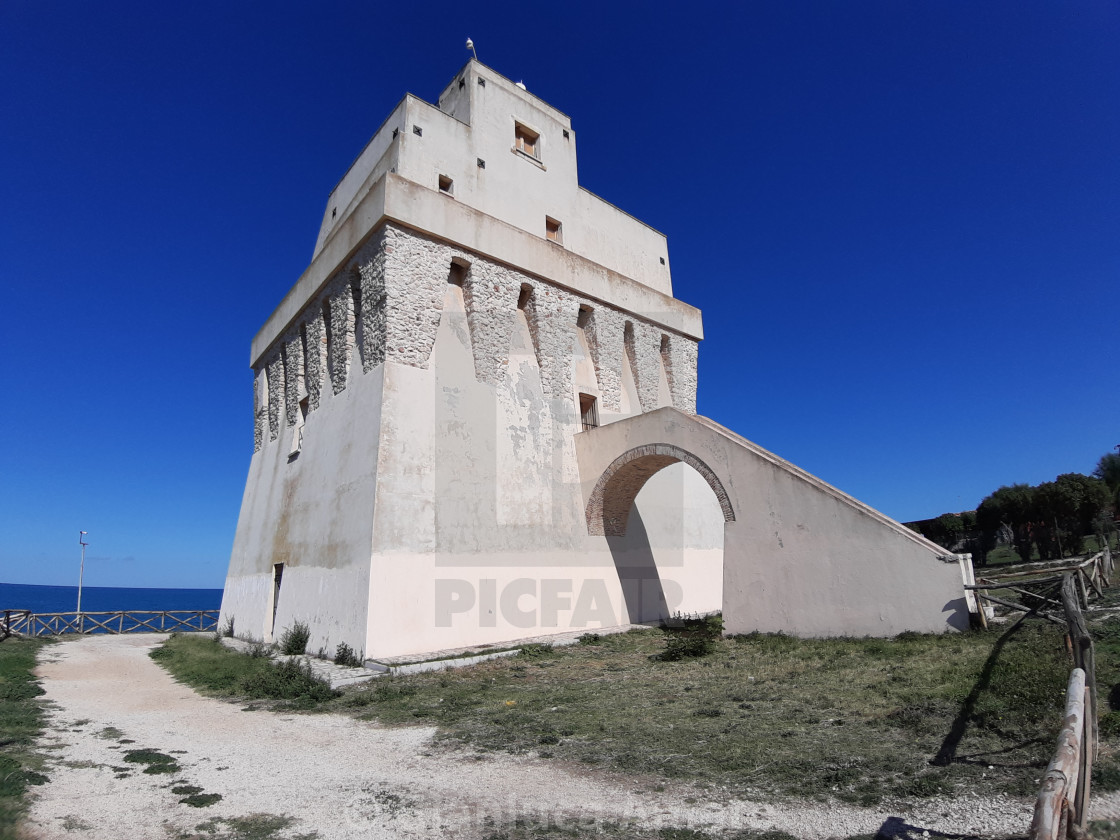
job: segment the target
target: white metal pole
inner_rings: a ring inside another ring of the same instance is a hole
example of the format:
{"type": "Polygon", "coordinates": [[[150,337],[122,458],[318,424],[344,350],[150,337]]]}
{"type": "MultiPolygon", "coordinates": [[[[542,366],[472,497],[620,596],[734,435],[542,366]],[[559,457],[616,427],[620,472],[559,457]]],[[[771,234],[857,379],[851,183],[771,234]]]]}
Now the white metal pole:
{"type": "Polygon", "coordinates": [[[79,539],[81,547],[81,561],[79,582],[77,604],[77,615],[80,633],[84,632],[84,621],[82,620],[81,609],[82,592],[84,575],[84,563],[85,549],[87,544],[84,540],[84,536],[88,533],[84,531],[80,531],[79,539]]]}

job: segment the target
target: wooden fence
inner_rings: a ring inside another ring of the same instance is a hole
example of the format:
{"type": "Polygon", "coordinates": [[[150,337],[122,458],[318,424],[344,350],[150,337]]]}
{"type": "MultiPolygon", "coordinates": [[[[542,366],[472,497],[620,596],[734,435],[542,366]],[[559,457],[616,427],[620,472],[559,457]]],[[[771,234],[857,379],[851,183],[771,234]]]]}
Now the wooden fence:
{"type": "Polygon", "coordinates": [[[986,624],[984,600],[1029,614],[1035,614],[1067,627],[1067,645],[1074,665],[1068,682],[1064,718],[1054,755],[1047,768],[1036,803],[1029,836],[1030,840],[1077,840],[1084,837],[1089,814],[1092,767],[1098,748],[1098,704],[1093,643],[1084,614],[1092,595],[1101,596],[1115,569],[1108,547],[1081,563],[985,579],[967,587],[976,593],[980,621],[986,624]],[[1019,594],[1023,602],[1017,603],[992,595],[993,588],[1019,594]]]}
{"type": "Polygon", "coordinates": [[[12,636],[53,636],[69,634],[117,634],[143,632],[201,632],[217,630],[219,610],[191,610],[159,611],[143,610],[96,612],[33,613],[27,610],[5,610],[0,617],[0,639],[12,636]]]}

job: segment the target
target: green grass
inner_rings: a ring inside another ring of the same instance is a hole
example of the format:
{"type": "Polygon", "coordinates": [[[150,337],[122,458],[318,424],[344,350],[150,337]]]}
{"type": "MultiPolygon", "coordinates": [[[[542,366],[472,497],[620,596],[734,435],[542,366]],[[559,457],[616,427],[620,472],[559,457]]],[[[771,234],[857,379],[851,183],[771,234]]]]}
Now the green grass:
{"type": "Polygon", "coordinates": [[[316,840],[318,834],[314,832],[293,835],[286,832],[297,821],[289,816],[259,813],[241,817],[213,818],[196,825],[194,831],[178,831],[174,840],[278,840],[282,837],[286,837],[290,840],[316,840]]]}
{"type": "MultiPolygon", "coordinates": [[[[493,752],[524,754],[663,778],[689,781],[745,795],[830,796],[868,806],[895,795],[922,797],[963,790],[1031,796],[1053,749],[1069,671],[1060,628],[1034,621],[1008,631],[933,636],[906,634],[894,640],[858,639],[800,640],[774,634],[718,640],[708,657],[662,661],[668,636],[656,629],[606,636],[566,648],[533,648],[531,655],[495,660],[469,668],[403,677],[383,677],[327,700],[306,702],[305,708],[341,710],[387,723],[437,725],[447,746],[471,751],[480,761],[493,752]]],[[[228,696],[241,696],[237,674],[256,665],[206,639],[183,637],[169,641],[159,659],[182,681],[228,696]]]]}
{"type": "Polygon", "coordinates": [[[43,783],[48,779],[42,772],[42,760],[34,748],[34,741],[44,728],[42,710],[37,699],[43,692],[32,674],[37,654],[44,641],[9,638],[0,644],[0,840],[17,837],[16,826],[24,811],[26,793],[29,787],[43,783]]]}
{"type": "Polygon", "coordinates": [[[169,670],[180,681],[218,696],[284,701],[287,708],[311,708],[339,695],[325,683],[313,677],[307,665],[295,660],[275,663],[267,657],[239,654],[228,650],[208,635],[174,635],[166,644],[152,651],[151,657],[169,670]]]}

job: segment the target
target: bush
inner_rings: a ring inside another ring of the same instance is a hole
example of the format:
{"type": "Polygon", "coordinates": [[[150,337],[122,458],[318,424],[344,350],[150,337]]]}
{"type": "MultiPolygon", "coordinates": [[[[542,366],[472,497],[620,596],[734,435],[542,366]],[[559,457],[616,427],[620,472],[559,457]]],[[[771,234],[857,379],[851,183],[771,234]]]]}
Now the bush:
{"type": "Polygon", "coordinates": [[[361,667],[363,664],[363,660],[347,643],[343,642],[337,645],[335,655],[333,660],[335,664],[352,667],[361,667]]]}
{"type": "Polygon", "coordinates": [[[663,661],[677,661],[688,658],[697,658],[706,656],[714,651],[723,631],[723,622],[720,614],[705,616],[675,616],[664,629],[668,637],[665,649],[658,657],[663,661]]]}
{"type": "Polygon", "coordinates": [[[281,653],[287,655],[304,655],[311,634],[309,626],[303,622],[297,621],[283,631],[279,644],[281,653]]]}
{"type": "Polygon", "coordinates": [[[228,638],[233,638],[235,634],[235,618],[231,613],[227,618],[220,631],[220,636],[228,638]]]}
{"type": "Polygon", "coordinates": [[[241,683],[240,688],[251,698],[292,700],[304,698],[319,701],[328,700],[338,695],[327,683],[313,676],[310,665],[307,661],[287,660],[269,666],[255,673],[248,675],[241,683]]]}

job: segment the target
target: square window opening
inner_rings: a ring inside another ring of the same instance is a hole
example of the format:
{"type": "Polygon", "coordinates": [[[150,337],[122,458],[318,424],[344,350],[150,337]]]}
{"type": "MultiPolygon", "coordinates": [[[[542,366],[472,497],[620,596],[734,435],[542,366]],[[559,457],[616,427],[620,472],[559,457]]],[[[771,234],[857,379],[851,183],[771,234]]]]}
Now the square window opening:
{"type": "Polygon", "coordinates": [[[421,127],[413,124],[413,133],[418,136],[422,136],[423,131],[421,127]]]}
{"type": "Polygon", "coordinates": [[[445,175],[440,175],[438,179],[439,192],[449,195],[453,195],[453,180],[449,177],[445,175]]]}
{"type": "Polygon", "coordinates": [[[563,244],[562,226],[562,222],[546,216],[546,238],[550,241],[560,244],[563,244]]]}
{"type": "Polygon", "coordinates": [[[577,316],[577,328],[586,329],[592,314],[592,308],[586,305],[580,305],[577,316]]]}
{"type": "Polygon", "coordinates": [[[535,159],[539,159],[540,134],[534,131],[519,123],[515,123],[515,149],[535,159]]]}

